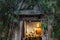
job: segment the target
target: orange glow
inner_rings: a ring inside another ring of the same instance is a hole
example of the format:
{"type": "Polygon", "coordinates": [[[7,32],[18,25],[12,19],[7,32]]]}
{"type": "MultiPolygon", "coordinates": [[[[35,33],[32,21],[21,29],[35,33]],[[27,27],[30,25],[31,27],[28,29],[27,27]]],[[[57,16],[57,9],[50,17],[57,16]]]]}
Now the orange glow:
{"type": "Polygon", "coordinates": [[[41,36],[42,32],[42,29],[40,28],[36,28],[36,34],[40,34],[41,36]]]}

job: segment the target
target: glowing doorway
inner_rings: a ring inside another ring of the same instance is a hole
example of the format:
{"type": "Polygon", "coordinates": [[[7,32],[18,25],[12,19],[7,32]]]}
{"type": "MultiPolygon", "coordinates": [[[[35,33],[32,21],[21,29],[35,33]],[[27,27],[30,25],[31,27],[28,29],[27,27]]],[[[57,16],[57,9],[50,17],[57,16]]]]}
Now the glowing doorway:
{"type": "Polygon", "coordinates": [[[40,21],[24,21],[24,35],[26,40],[28,39],[29,40],[29,38],[31,38],[30,40],[34,40],[34,39],[32,39],[32,38],[36,38],[36,40],[38,39],[40,40],[39,38],[41,38],[42,37],[42,27],[41,27],[41,24],[40,21]],[[26,39],[26,38],[28,38],[26,39]]]}

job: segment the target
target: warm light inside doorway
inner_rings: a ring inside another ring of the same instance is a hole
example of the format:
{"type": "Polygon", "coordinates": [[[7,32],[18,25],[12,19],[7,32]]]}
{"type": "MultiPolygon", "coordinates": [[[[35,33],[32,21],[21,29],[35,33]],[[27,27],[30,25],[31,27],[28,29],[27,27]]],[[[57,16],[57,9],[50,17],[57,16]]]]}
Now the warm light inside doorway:
{"type": "Polygon", "coordinates": [[[29,37],[34,37],[41,36],[42,32],[41,23],[37,21],[38,22],[30,22],[24,21],[24,26],[25,30],[24,33],[26,38],[26,36],[29,37]]]}

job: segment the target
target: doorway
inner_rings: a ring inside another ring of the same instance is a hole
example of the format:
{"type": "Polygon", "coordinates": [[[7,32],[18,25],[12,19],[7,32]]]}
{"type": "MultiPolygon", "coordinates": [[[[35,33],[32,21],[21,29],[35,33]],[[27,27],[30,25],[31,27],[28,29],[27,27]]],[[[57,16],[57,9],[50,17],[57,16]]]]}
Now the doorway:
{"type": "Polygon", "coordinates": [[[24,21],[23,25],[24,25],[23,29],[24,27],[24,32],[23,30],[25,40],[42,40],[42,31],[41,22],[39,21],[24,21]]]}

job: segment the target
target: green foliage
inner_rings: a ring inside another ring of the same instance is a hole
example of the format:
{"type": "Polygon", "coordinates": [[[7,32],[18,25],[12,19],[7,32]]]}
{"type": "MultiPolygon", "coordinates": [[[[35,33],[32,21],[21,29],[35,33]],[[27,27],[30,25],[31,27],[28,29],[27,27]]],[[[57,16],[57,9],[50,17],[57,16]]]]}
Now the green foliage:
{"type": "Polygon", "coordinates": [[[60,39],[60,21],[57,21],[57,24],[54,26],[53,27],[51,32],[52,34],[50,35],[54,38],[56,38],[60,39]]]}
{"type": "MultiPolygon", "coordinates": [[[[21,9],[21,8],[19,8],[20,6],[18,5],[22,1],[22,4],[24,3],[26,3],[28,6],[27,9],[30,9],[33,10],[33,7],[37,4],[37,5],[39,5],[39,10],[41,8],[41,10],[42,12],[50,12],[50,13],[56,13],[56,10],[60,5],[59,5],[60,3],[59,3],[60,1],[58,0],[58,1],[55,0],[4,0],[4,1],[2,0],[2,1],[0,1],[0,32],[1,32],[0,35],[2,34],[3,35],[3,32],[7,34],[4,34],[5,35],[4,39],[0,36],[0,38],[2,38],[2,40],[5,40],[6,39],[7,40],[7,37],[10,37],[10,36],[8,36],[8,34],[11,35],[9,34],[9,29],[11,29],[12,30],[13,29],[13,26],[12,23],[17,24],[18,23],[18,20],[17,17],[14,16],[13,14],[14,14],[14,11],[16,11],[16,13],[19,13],[21,9]],[[57,2],[57,4],[56,3],[57,2]],[[56,7],[57,6],[57,8],[56,7]],[[56,1],[56,2],[55,2],[56,1]],[[40,6],[41,6],[41,7],[40,6]],[[19,9],[18,8],[19,8],[19,9]],[[7,36],[6,36],[7,35],[7,36]]],[[[56,34],[59,34],[55,36],[59,38],[60,37],[60,30],[59,30],[59,26],[54,27],[53,30],[57,30],[56,34]]],[[[46,23],[44,21],[42,25],[44,27],[46,28],[46,23]]],[[[53,17],[50,17],[51,19],[53,19],[53,17]]],[[[51,33],[54,34],[55,33],[55,31],[54,31],[54,33],[51,33]]],[[[23,10],[25,10],[24,8],[23,10]]],[[[17,25],[15,26],[16,27],[17,25]]],[[[21,5],[22,6],[22,5],[21,5]]],[[[57,24],[58,25],[58,24],[57,24]]],[[[59,24],[60,25],[60,24],[59,24]]],[[[10,40],[10,39],[9,39],[10,40]]]]}
{"type": "MultiPolygon", "coordinates": [[[[11,31],[13,27],[12,26],[14,25],[11,25],[12,20],[13,18],[13,14],[12,16],[13,12],[13,6],[14,8],[13,2],[15,1],[9,0],[11,1],[7,0],[6,0],[4,1],[0,1],[0,33],[1,37],[0,35],[0,40],[8,40],[6,39],[11,37],[7,36],[11,34],[9,34],[9,29],[11,29],[11,31]],[[3,37],[1,36],[6,35],[3,37]],[[3,33],[4,33],[4,34],[3,35],[3,33]],[[11,27],[12,27],[12,28],[11,28],[11,27]]],[[[11,39],[9,39],[9,40],[10,40],[11,39]]]]}
{"type": "Polygon", "coordinates": [[[42,22],[42,25],[41,23],[42,28],[46,28],[46,22],[42,22]]]}
{"type": "Polygon", "coordinates": [[[57,1],[57,6],[60,7],[60,0],[57,1]]]}
{"type": "Polygon", "coordinates": [[[56,7],[56,2],[52,0],[41,0],[39,1],[42,6],[42,9],[41,10],[45,12],[55,13],[56,7]]]}
{"type": "Polygon", "coordinates": [[[55,38],[55,32],[54,34],[53,30],[51,30],[51,36],[50,34],[51,38],[55,38]]]}

